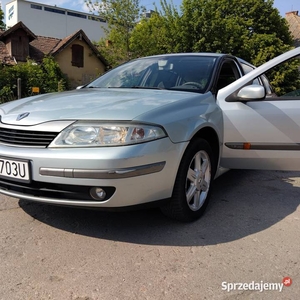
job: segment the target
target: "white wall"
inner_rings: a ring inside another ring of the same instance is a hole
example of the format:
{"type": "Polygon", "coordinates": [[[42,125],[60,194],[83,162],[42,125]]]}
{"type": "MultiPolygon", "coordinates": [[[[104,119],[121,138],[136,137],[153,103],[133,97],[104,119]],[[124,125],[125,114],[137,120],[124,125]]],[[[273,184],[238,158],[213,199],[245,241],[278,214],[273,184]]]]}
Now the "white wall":
{"type": "Polygon", "coordinates": [[[36,35],[59,38],[63,38],[72,34],[81,29],[84,31],[91,41],[99,41],[99,39],[105,35],[104,33],[103,26],[107,28],[107,24],[103,22],[100,22],[68,15],[68,12],[92,17],[98,17],[81,12],[66,9],[22,0],[15,0],[6,4],[6,25],[10,28],[20,21],[21,21],[36,35]],[[64,12],[64,14],[46,11],[45,8],[58,10],[64,12]],[[41,9],[36,9],[32,8],[32,5],[36,7],[41,7],[41,9]]]}

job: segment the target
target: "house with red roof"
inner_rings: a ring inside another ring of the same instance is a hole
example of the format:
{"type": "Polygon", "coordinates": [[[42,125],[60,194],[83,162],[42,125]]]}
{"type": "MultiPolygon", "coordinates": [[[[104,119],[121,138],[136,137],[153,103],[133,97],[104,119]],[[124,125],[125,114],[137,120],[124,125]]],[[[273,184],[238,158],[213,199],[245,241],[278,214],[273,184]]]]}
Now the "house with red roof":
{"type": "Polygon", "coordinates": [[[66,75],[69,80],[71,87],[75,88],[77,86],[83,85],[89,82],[93,79],[107,70],[108,66],[107,62],[87,36],[83,30],[79,30],[68,36],[62,39],[35,35],[22,21],[5,31],[0,31],[0,62],[4,65],[13,65],[26,62],[29,58],[40,64],[45,56],[52,56],[59,65],[62,72],[66,75]]]}
{"type": "Polygon", "coordinates": [[[300,45],[300,16],[298,15],[298,11],[292,11],[287,13],[286,12],[285,18],[288,24],[289,28],[290,31],[293,38],[295,47],[299,47],[300,45]]]}

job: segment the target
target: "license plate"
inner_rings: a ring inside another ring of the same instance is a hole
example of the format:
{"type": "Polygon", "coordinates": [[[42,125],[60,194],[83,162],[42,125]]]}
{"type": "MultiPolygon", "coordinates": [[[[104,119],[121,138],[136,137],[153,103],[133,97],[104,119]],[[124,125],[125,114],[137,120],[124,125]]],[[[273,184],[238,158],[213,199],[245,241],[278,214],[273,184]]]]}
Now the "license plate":
{"type": "Polygon", "coordinates": [[[6,178],[8,178],[19,181],[25,181],[29,182],[30,180],[29,164],[28,161],[19,160],[11,159],[0,157],[0,176],[6,178]]]}

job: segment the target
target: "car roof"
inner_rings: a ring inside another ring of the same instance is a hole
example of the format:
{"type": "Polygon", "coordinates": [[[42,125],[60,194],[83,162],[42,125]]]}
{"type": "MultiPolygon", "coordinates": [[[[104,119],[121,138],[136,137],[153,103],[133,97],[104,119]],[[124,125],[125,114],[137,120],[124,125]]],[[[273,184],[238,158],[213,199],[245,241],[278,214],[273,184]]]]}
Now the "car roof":
{"type": "Polygon", "coordinates": [[[245,60],[230,54],[221,53],[203,52],[187,52],[185,53],[171,53],[154,55],[142,57],[136,59],[151,58],[157,58],[162,57],[164,58],[169,57],[173,57],[178,56],[176,57],[185,56],[197,56],[214,57],[218,58],[223,57],[229,57],[234,58],[240,62],[246,64],[250,66],[255,67],[255,66],[245,60]]]}
{"type": "Polygon", "coordinates": [[[143,58],[158,57],[167,57],[172,56],[170,57],[179,56],[208,56],[215,57],[228,56],[232,56],[232,55],[221,53],[202,52],[201,52],[188,52],[184,53],[173,53],[163,54],[148,56],[147,56],[143,58]]]}

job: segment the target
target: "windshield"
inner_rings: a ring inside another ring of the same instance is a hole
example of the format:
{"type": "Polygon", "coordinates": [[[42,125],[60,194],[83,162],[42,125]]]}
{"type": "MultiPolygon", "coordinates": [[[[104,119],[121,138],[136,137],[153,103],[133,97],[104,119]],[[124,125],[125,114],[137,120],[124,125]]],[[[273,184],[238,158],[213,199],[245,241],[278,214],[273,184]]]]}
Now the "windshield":
{"type": "Polygon", "coordinates": [[[124,64],[114,69],[103,75],[88,85],[86,86],[89,88],[149,88],[162,89],[185,90],[194,91],[203,93],[207,89],[212,73],[216,57],[210,56],[183,55],[178,56],[175,55],[171,56],[161,56],[138,59],[124,64]]]}

